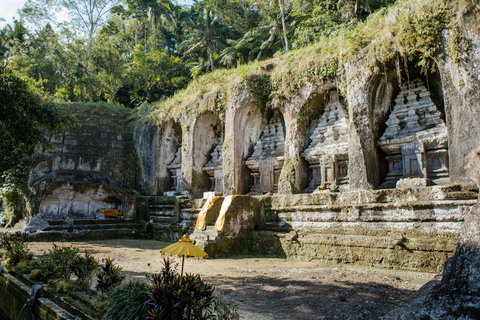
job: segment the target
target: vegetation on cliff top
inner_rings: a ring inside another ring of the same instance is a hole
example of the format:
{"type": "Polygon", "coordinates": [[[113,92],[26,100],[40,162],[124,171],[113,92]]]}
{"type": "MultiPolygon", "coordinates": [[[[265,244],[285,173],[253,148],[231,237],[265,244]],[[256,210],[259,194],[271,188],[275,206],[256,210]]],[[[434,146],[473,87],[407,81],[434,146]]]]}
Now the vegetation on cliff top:
{"type": "Polygon", "coordinates": [[[450,29],[447,40],[456,42],[449,46],[449,54],[457,57],[468,50],[468,45],[462,35],[459,25],[459,20],[467,18],[479,10],[479,5],[470,0],[463,1],[403,0],[388,8],[383,8],[372,14],[363,22],[348,24],[318,38],[314,44],[278,56],[270,60],[250,62],[233,69],[218,69],[191,82],[187,88],[176,93],[172,98],[139,107],[139,115],[145,116],[158,123],[172,118],[177,120],[185,115],[199,114],[208,110],[222,112],[223,105],[218,104],[215,97],[225,91],[230,95],[245,87],[245,80],[254,75],[269,73],[271,77],[272,98],[281,99],[290,99],[297,95],[299,89],[307,83],[318,85],[327,82],[337,85],[341,91],[345,92],[347,80],[345,65],[361,65],[372,70],[375,74],[383,74],[387,68],[403,68],[408,61],[414,61],[423,73],[434,72],[441,56],[441,47],[440,34],[442,30],[450,29]]]}

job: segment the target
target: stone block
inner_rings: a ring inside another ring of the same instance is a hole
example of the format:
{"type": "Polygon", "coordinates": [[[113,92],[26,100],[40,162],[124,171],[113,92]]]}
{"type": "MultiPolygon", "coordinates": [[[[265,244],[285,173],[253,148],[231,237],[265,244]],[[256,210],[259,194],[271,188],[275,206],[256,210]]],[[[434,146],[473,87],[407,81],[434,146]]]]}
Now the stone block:
{"type": "Polygon", "coordinates": [[[430,179],[420,178],[412,178],[410,179],[406,178],[408,179],[403,179],[399,180],[396,184],[396,188],[402,189],[411,188],[415,188],[426,187],[430,185],[430,179]]]}

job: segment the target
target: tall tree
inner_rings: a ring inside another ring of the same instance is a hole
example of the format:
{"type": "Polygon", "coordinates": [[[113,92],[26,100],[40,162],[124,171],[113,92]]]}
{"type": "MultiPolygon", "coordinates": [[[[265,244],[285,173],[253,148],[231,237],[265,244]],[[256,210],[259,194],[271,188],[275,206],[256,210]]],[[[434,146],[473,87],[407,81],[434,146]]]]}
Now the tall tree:
{"type": "Polygon", "coordinates": [[[110,13],[110,9],[118,4],[120,0],[28,0],[21,11],[22,18],[29,22],[34,23],[38,25],[42,21],[48,20],[55,25],[59,24],[57,15],[66,9],[71,19],[70,23],[77,27],[81,31],[82,31],[88,40],[88,55],[90,56],[91,45],[94,35],[99,28],[107,19],[110,13]]]}
{"type": "Polygon", "coordinates": [[[180,46],[188,48],[184,53],[184,56],[186,56],[199,51],[206,51],[210,67],[210,71],[214,71],[213,54],[217,48],[221,50],[225,48],[223,34],[227,31],[228,27],[221,25],[222,16],[215,16],[213,11],[206,7],[200,14],[195,21],[188,17],[183,24],[188,27],[191,32],[185,37],[189,38],[183,42],[180,46]]]}

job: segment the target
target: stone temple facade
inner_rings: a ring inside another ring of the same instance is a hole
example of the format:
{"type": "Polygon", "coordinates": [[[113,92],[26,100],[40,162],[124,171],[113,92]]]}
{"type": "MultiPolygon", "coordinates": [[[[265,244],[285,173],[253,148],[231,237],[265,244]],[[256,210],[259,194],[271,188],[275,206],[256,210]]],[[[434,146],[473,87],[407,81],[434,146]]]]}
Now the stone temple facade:
{"type": "MultiPolygon", "coordinates": [[[[339,86],[336,81],[305,82],[284,96],[274,95],[266,106],[238,80],[226,92],[201,92],[176,113],[168,114],[153,113],[149,121],[104,110],[93,118],[88,108],[78,117],[81,125],[68,132],[52,137],[53,149],[37,156],[29,180],[29,196],[25,206],[29,214],[46,220],[58,229],[63,221],[93,219],[97,209],[119,209],[124,219],[140,222],[146,228],[134,235],[165,240],[176,240],[184,234],[192,232],[198,215],[205,203],[204,194],[227,197],[240,195],[238,202],[258,202],[260,219],[248,228],[251,233],[240,239],[230,239],[232,246],[255,252],[302,259],[328,260],[382,267],[439,272],[447,258],[453,255],[464,219],[478,199],[478,189],[465,168],[465,157],[480,144],[480,68],[480,50],[472,50],[458,67],[445,49],[436,73],[422,74],[415,61],[407,61],[400,72],[394,65],[386,66],[383,74],[378,74],[360,59],[353,65],[344,65],[345,77],[339,86]],[[223,103],[212,105],[220,96],[223,103]]],[[[259,71],[273,76],[284,69],[271,59],[259,71]]],[[[215,220],[215,210],[227,214],[220,205],[213,207],[211,220],[215,220]]],[[[480,38],[470,38],[476,49],[480,47],[480,38]]]]}
{"type": "Polygon", "coordinates": [[[387,127],[378,144],[387,155],[386,158],[389,164],[389,170],[385,182],[381,186],[386,188],[437,185],[445,185],[450,183],[448,171],[448,140],[447,127],[441,118],[441,114],[431,99],[429,92],[420,79],[403,84],[400,92],[395,100],[395,105],[386,123],[387,127]]]}
{"type": "Polygon", "coordinates": [[[211,187],[210,191],[214,192],[220,195],[223,193],[223,172],[222,168],[223,162],[222,152],[223,144],[223,140],[219,138],[219,142],[216,145],[212,153],[211,154],[211,158],[203,168],[203,169],[208,175],[211,181],[211,187]]]}
{"type": "Polygon", "coordinates": [[[177,152],[175,153],[175,157],[174,159],[167,167],[171,174],[173,180],[173,184],[171,190],[178,194],[181,194],[182,190],[182,179],[181,158],[181,148],[178,148],[177,152]]]}
{"type": "Polygon", "coordinates": [[[322,190],[329,188],[346,190],[348,186],[348,128],[347,124],[348,114],[344,107],[340,104],[336,89],[329,92],[329,101],[326,106],[323,114],[315,128],[314,132],[309,139],[313,140],[304,152],[305,159],[309,162],[309,166],[312,170],[312,175],[309,187],[306,191],[312,191],[318,188],[322,190]]]}
{"type": "Polygon", "coordinates": [[[255,144],[253,154],[246,160],[246,164],[252,172],[253,180],[253,185],[250,192],[251,196],[270,192],[274,193],[278,191],[278,186],[280,174],[283,167],[285,146],[285,138],[284,127],[281,116],[279,112],[276,112],[265,127],[260,138],[255,144]]]}

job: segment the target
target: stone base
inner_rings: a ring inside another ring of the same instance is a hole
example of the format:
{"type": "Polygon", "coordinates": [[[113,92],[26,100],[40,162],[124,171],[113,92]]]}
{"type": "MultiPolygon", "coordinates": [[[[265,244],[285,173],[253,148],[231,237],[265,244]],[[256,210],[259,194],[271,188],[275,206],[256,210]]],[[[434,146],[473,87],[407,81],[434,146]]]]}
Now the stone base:
{"type": "Polygon", "coordinates": [[[210,192],[204,192],[203,195],[203,199],[207,199],[211,197],[218,196],[222,196],[222,193],[213,191],[208,191],[210,192]]]}
{"type": "Polygon", "coordinates": [[[396,188],[401,189],[410,188],[414,188],[430,186],[430,180],[425,178],[413,178],[411,179],[403,179],[398,181],[396,185],[396,188]]]}

